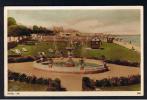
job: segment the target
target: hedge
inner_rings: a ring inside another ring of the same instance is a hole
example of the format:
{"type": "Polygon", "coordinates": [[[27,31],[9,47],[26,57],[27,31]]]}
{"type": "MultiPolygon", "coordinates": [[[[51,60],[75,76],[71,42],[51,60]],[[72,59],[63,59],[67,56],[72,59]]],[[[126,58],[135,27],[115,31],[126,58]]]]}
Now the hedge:
{"type": "MultiPolygon", "coordinates": [[[[25,57],[17,56],[9,56],[8,59],[8,63],[24,62],[30,62],[36,60],[40,58],[39,56],[33,56],[35,57],[31,56],[23,56],[25,57]]],[[[127,66],[138,67],[140,66],[140,63],[136,62],[131,62],[123,60],[112,60],[114,61],[110,60],[104,60],[106,63],[110,63],[115,64],[127,66]]],[[[103,60],[101,59],[94,57],[88,57],[88,59],[103,60]]],[[[80,57],[74,56],[75,58],[79,58],[80,57]]]]}
{"type": "Polygon", "coordinates": [[[10,57],[21,57],[21,55],[8,55],[8,59],[10,57]]]}
{"type": "MultiPolygon", "coordinates": [[[[124,60],[118,60],[120,59],[115,60],[111,60],[105,59],[105,61],[103,57],[98,57],[100,58],[96,57],[87,57],[87,59],[92,59],[99,60],[103,60],[107,63],[115,64],[127,66],[138,67],[140,66],[140,63],[136,62],[132,62],[124,60]]],[[[75,56],[75,58],[79,58],[81,56],[75,56]]]]}
{"type": "Polygon", "coordinates": [[[13,63],[26,62],[31,62],[35,60],[35,57],[30,56],[27,56],[23,57],[9,57],[8,59],[8,63],[13,63]]]}
{"type": "Polygon", "coordinates": [[[8,50],[13,48],[17,46],[17,42],[8,42],[8,50]]]}
{"type": "Polygon", "coordinates": [[[105,60],[105,62],[115,64],[127,66],[130,66],[139,67],[140,63],[136,62],[131,62],[123,60],[113,60],[115,61],[109,60],[105,60]]]}
{"type": "Polygon", "coordinates": [[[91,57],[86,57],[89,59],[102,60],[103,60],[107,63],[115,64],[127,66],[138,67],[140,66],[140,63],[136,62],[131,62],[124,60],[118,60],[120,59],[114,60],[107,60],[109,59],[105,60],[103,58],[91,57]]]}
{"type": "Polygon", "coordinates": [[[106,87],[121,86],[126,86],[134,84],[136,84],[140,83],[140,75],[131,75],[133,76],[123,77],[119,77],[105,78],[101,80],[97,80],[95,81],[91,79],[88,77],[83,77],[82,82],[82,86],[83,90],[87,90],[85,91],[91,90],[95,90],[97,86],[98,88],[101,87],[106,87]]]}
{"type": "Polygon", "coordinates": [[[119,77],[107,78],[100,80],[96,80],[95,85],[97,87],[105,87],[120,86],[126,86],[134,84],[140,83],[140,75],[131,75],[133,76],[125,77],[119,77]]]}
{"type": "Polygon", "coordinates": [[[66,89],[62,87],[61,88],[61,83],[60,79],[57,79],[53,80],[49,78],[48,79],[42,78],[43,77],[38,78],[35,76],[28,76],[25,74],[24,74],[13,72],[9,70],[8,71],[8,80],[10,80],[24,82],[31,84],[37,84],[48,85],[47,91],[66,91],[66,89]]]}

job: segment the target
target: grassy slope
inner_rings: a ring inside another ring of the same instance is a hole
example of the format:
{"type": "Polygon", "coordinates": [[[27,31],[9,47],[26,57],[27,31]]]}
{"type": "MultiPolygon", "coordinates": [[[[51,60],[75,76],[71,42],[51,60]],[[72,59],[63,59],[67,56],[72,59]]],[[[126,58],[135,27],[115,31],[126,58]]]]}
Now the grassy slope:
{"type": "MultiPolygon", "coordinates": [[[[117,59],[122,60],[126,60],[134,62],[140,62],[140,54],[134,51],[128,49],[119,45],[112,43],[103,43],[101,47],[104,49],[96,49],[86,50],[85,48],[86,46],[81,47],[73,52],[75,53],[73,54],[79,55],[83,55],[89,57],[101,57],[103,55],[107,58],[105,59],[115,60],[117,59]]],[[[29,52],[24,52],[23,55],[37,55],[38,52],[42,51],[46,53],[47,53],[49,48],[54,48],[54,44],[48,43],[43,43],[43,42],[36,45],[19,45],[14,49],[18,48],[16,49],[22,49],[20,48],[25,47],[28,51],[29,52]]],[[[57,44],[59,49],[59,50],[61,49],[65,49],[63,48],[67,46],[66,45],[65,43],[59,44],[57,44]]],[[[9,54],[13,54],[13,53],[9,51],[9,54]]]]}
{"type": "Polygon", "coordinates": [[[93,49],[88,52],[87,55],[88,56],[92,56],[96,57],[99,56],[99,57],[103,55],[107,58],[105,59],[116,60],[118,59],[121,60],[135,61],[139,62],[140,60],[140,54],[132,50],[129,50],[129,49],[113,43],[103,43],[102,48],[103,48],[105,49],[101,49],[95,50],[93,49]]]}

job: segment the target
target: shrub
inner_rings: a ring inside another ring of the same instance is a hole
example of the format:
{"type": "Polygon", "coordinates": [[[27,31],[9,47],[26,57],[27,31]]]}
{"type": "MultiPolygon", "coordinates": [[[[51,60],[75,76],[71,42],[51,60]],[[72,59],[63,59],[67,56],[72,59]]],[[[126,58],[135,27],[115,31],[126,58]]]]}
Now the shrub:
{"type": "Polygon", "coordinates": [[[140,75],[132,75],[134,76],[124,77],[115,77],[107,79],[107,78],[100,80],[96,80],[95,84],[97,88],[98,87],[106,87],[110,86],[108,87],[113,86],[125,86],[135,84],[140,83],[140,75]]]}
{"type": "Polygon", "coordinates": [[[24,74],[20,74],[19,79],[20,82],[24,82],[26,78],[26,75],[24,74]]]}
{"type": "Polygon", "coordinates": [[[140,83],[140,75],[131,75],[133,76],[125,77],[119,77],[105,78],[101,80],[96,80],[94,83],[93,80],[88,77],[83,77],[82,84],[82,89],[87,91],[90,90],[96,90],[93,88],[98,87],[106,87],[121,86],[126,86],[134,84],[136,84],[140,83]]]}
{"type": "Polygon", "coordinates": [[[49,83],[47,90],[48,91],[65,91],[66,89],[61,87],[61,83],[60,79],[56,78],[57,79],[53,80],[50,82],[49,83]]]}
{"type": "Polygon", "coordinates": [[[8,50],[13,48],[17,46],[17,42],[8,42],[8,50]]]}
{"type": "Polygon", "coordinates": [[[26,83],[31,83],[32,77],[31,76],[27,76],[26,79],[26,83]]]}
{"type": "Polygon", "coordinates": [[[118,80],[118,78],[114,77],[110,79],[109,78],[111,86],[118,86],[117,82],[118,80]]]}
{"type": "Polygon", "coordinates": [[[27,57],[22,57],[16,58],[16,62],[30,62],[35,60],[35,58],[30,56],[25,56],[27,57]]]}
{"type": "Polygon", "coordinates": [[[49,85],[49,80],[48,79],[44,79],[44,83],[45,85],[49,85]]]}
{"type": "Polygon", "coordinates": [[[59,90],[61,87],[61,83],[60,79],[56,78],[54,81],[55,87],[59,90]]]}
{"type": "Polygon", "coordinates": [[[25,74],[24,74],[13,72],[9,70],[8,71],[8,79],[11,80],[23,82],[34,84],[43,84],[48,85],[48,86],[47,90],[50,91],[66,91],[66,89],[62,87],[61,88],[61,83],[60,79],[56,78],[55,80],[49,79],[51,78],[47,79],[42,78],[38,78],[35,76],[28,76],[25,74]]]}
{"type": "Polygon", "coordinates": [[[86,90],[90,91],[88,90],[95,90],[94,84],[95,85],[93,80],[92,80],[88,77],[83,77],[82,82],[82,89],[85,91],[86,90]]]}
{"type": "Polygon", "coordinates": [[[121,86],[125,86],[128,85],[128,78],[124,77],[120,77],[119,82],[120,87],[121,86]]]}
{"type": "Polygon", "coordinates": [[[14,57],[9,57],[8,59],[8,63],[12,63],[21,62],[30,62],[35,60],[35,57],[29,56],[25,56],[27,57],[16,57],[18,58],[14,57]]]}
{"type": "Polygon", "coordinates": [[[15,63],[16,61],[16,59],[12,57],[9,57],[8,59],[8,63],[15,63]]]}
{"type": "Polygon", "coordinates": [[[127,61],[115,60],[114,61],[110,60],[105,60],[105,62],[115,64],[127,66],[131,66],[138,67],[139,65],[139,63],[137,62],[131,62],[127,61]]]}
{"type": "Polygon", "coordinates": [[[13,76],[11,71],[9,69],[8,72],[8,78],[9,80],[13,80],[13,76]]]}
{"type": "Polygon", "coordinates": [[[36,80],[36,83],[39,84],[43,84],[44,83],[43,80],[44,82],[43,78],[40,78],[36,80]]]}
{"type": "Polygon", "coordinates": [[[35,84],[36,84],[36,80],[37,80],[36,76],[32,76],[30,82],[30,83],[35,84]]]}
{"type": "Polygon", "coordinates": [[[109,80],[107,78],[103,78],[105,79],[101,80],[101,86],[104,87],[109,87],[111,85],[109,80]]]}
{"type": "Polygon", "coordinates": [[[16,82],[19,78],[20,74],[19,73],[15,73],[15,71],[12,75],[13,78],[16,82]]]}
{"type": "Polygon", "coordinates": [[[13,55],[8,55],[8,59],[10,57],[21,57],[21,55],[15,55],[17,54],[13,55]]]}

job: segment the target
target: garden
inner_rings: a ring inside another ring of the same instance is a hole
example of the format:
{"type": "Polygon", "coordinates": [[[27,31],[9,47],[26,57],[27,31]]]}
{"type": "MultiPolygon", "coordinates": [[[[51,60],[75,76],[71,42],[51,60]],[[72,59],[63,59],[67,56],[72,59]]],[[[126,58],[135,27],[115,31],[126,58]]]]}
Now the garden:
{"type": "MultiPolygon", "coordinates": [[[[126,48],[113,43],[109,43],[103,42],[102,44],[102,48],[104,49],[86,49],[87,47],[86,45],[82,46],[78,46],[74,51],[73,49],[73,56],[76,57],[85,57],[91,59],[103,59],[104,56],[106,62],[111,63],[119,64],[122,65],[135,66],[139,66],[140,62],[140,54],[138,52],[131,50],[130,50],[126,48]]],[[[10,56],[14,55],[12,56],[18,55],[13,51],[16,50],[20,50],[21,52],[20,56],[25,57],[23,56],[27,56],[36,57],[37,56],[39,52],[43,52],[49,57],[60,57],[62,51],[62,55],[65,57],[67,57],[67,50],[65,50],[65,48],[67,45],[67,43],[66,42],[62,42],[56,43],[56,48],[55,50],[55,46],[53,42],[37,42],[37,44],[35,45],[31,45],[19,44],[15,47],[9,50],[8,52],[9,56],[12,55],[10,56]],[[22,49],[23,48],[24,48],[28,51],[23,52],[22,49]],[[50,48],[51,49],[54,51],[51,53],[49,53],[50,48]]]]}
{"type": "Polygon", "coordinates": [[[126,87],[128,87],[128,91],[129,91],[133,90],[132,91],[136,90],[134,91],[140,90],[140,75],[131,75],[133,76],[123,77],[119,77],[105,78],[101,80],[95,80],[95,81],[91,79],[88,77],[83,77],[82,83],[82,87],[83,91],[92,91],[98,89],[103,90],[107,90],[107,91],[109,90],[114,91],[112,90],[117,91],[115,90],[119,91],[127,89],[126,87]]]}

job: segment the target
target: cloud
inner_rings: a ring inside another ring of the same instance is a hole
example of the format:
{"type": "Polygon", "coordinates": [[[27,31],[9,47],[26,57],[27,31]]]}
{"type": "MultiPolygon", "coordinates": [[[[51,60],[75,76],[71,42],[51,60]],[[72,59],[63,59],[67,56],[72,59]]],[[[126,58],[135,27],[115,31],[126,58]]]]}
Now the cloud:
{"type": "Polygon", "coordinates": [[[92,32],[93,33],[97,33],[102,32],[107,33],[126,34],[140,34],[140,14],[139,10],[90,10],[92,11],[86,10],[52,10],[48,11],[48,10],[35,11],[31,10],[27,11],[10,10],[8,13],[8,16],[10,16],[14,17],[17,21],[19,23],[30,26],[34,25],[43,26],[50,28],[52,28],[52,26],[62,26],[67,29],[68,28],[72,28],[78,30],[82,32],[88,33],[92,32]]]}

